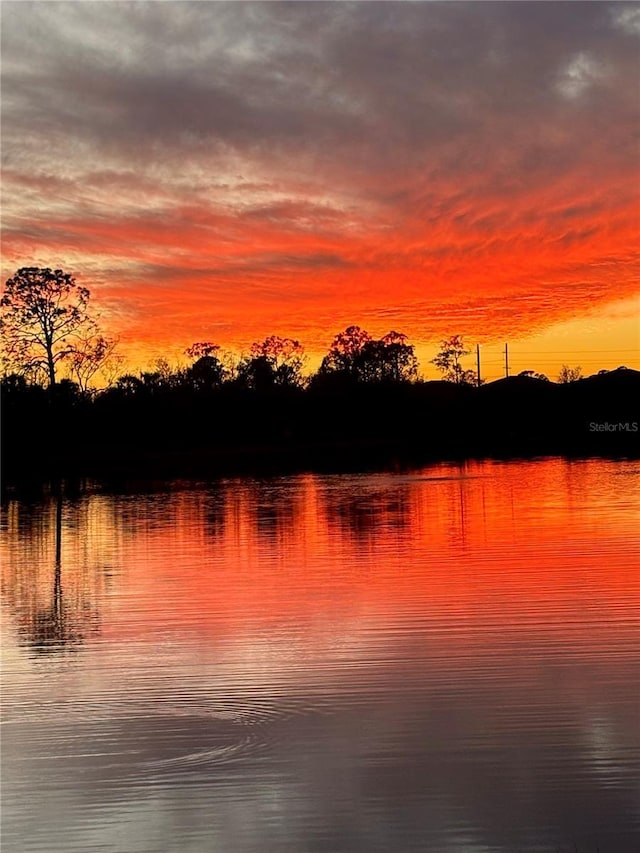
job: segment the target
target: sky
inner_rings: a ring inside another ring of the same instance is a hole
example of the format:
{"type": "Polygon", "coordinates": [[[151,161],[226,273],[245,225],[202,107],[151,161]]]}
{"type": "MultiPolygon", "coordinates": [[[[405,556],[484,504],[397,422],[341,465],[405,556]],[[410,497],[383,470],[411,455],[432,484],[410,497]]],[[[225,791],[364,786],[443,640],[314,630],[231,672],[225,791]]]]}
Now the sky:
{"type": "Polygon", "coordinates": [[[582,364],[585,373],[622,364],[640,368],[640,4],[580,2],[134,2],[2,2],[2,281],[22,266],[61,267],[90,289],[105,331],[120,338],[120,350],[135,368],[162,354],[176,360],[193,341],[212,341],[238,352],[274,333],[302,341],[312,368],[344,327],[356,323],[378,337],[393,329],[409,335],[428,378],[436,378],[432,359],[442,338],[461,333],[471,348],[480,343],[488,379],[502,374],[504,342],[509,342],[511,370],[534,369],[553,375],[562,363],[582,364]]]}

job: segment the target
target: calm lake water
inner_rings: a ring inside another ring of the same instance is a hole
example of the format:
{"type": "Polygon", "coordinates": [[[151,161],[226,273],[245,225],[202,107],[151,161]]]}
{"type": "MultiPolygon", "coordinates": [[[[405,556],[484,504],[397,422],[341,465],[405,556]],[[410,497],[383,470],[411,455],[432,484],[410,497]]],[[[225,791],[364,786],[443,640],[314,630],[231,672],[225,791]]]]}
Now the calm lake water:
{"type": "Polygon", "coordinates": [[[3,607],[2,851],[14,851],[290,853],[404,853],[573,852],[636,853],[640,848],[640,585],[638,523],[640,462],[544,460],[530,463],[442,465],[410,473],[227,480],[216,484],[173,484],[142,494],[106,494],[95,488],[76,498],[5,504],[1,550],[3,607]]]}

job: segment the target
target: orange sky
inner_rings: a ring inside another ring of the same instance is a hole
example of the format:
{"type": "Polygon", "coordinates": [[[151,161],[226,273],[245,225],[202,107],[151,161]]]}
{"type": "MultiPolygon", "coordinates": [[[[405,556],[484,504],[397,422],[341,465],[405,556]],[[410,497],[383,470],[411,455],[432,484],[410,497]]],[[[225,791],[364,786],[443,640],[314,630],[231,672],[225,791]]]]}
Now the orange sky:
{"type": "Polygon", "coordinates": [[[441,339],[455,333],[483,346],[486,378],[502,375],[501,348],[509,340],[513,370],[531,368],[555,376],[561,363],[582,364],[585,374],[602,367],[640,366],[638,321],[640,192],[638,95],[640,15],[634,5],[612,3],[352,4],[173,3],[150,4],[4,3],[2,39],[3,279],[23,265],[61,266],[90,289],[106,330],[119,337],[130,367],[143,367],[156,355],[176,360],[193,341],[211,340],[238,353],[271,333],[300,338],[314,368],[337,332],[356,322],[374,335],[401,330],[415,343],[425,376],[436,376],[429,363],[441,339]]]}

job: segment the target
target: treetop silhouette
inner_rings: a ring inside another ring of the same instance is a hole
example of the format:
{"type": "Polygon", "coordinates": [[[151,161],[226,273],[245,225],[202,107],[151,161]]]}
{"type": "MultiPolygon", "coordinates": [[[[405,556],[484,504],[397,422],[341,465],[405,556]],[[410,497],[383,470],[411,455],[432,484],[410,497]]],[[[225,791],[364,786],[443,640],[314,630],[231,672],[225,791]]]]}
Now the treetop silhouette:
{"type": "Polygon", "coordinates": [[[359,382],[401,382],[414,380],[417,375],[417,362],[413,346],[407,343],[407,336],[395,331],[391,331],[380,339],[375,341],[368,332],[353,324],[335,337],[328,353],[323,360],[319,373],[320,376],[338,375],[359,382]]]}
{"type": "Polygon", "coordinates": [[[73,276],[59,269],[23,267],[6,281],[4,293],[0,302],[0,327],[4,340],[5,358],[9,365],[21,372],[36,378],[41,375],[46,376],[51,389],[56,385],[58,364],[74,356],[74,365],[80,381],[84,381],[95,366],[106,357],[113,345],[99,335],[96,321],[90,317],[88,309],[90,294],[88,288],[77,285],[73,276]]]}
{"type": "Polygon", "coordinates": [[[461,335],[454,335],[441,342],[441,348],[437,356],[431,361],[442,374],[445,380],[458,384],[464,384],[473,385],[477,383],[477,373],[472,370],[464,369],[460,362],[461,358],[470,354],[470,350],[466,349],[461,335]]]}

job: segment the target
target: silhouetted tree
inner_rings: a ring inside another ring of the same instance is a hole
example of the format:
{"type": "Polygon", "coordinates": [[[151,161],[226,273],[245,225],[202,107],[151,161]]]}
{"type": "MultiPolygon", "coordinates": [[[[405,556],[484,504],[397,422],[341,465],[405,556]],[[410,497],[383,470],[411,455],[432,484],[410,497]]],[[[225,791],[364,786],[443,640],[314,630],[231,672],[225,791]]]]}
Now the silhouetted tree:
{"type": "Polygon", "coordinates": [[[150,365],[151,369],[140,373],[140,377],[144,391],[151,394],[156,394],[179,386],[182,380],[183,376],[182,372],[178,369],[174,369],[166,358],[160,357],[153,360],[150,365]]]}
{"type": "Polygon", "coordinates": [[[185,372],[186,383],[196,389],[204,389],[217,387],[221,385],[227,376],[227,372],[218,355],[221,347],[211,342],[201,342],[192,344],[184,353],[195,361],[185,372]]]}
{"type": "Polygon", "coordinates": [[[140,374],[140,379],[144,390],[150,393],[157,392],[167,387],[167,382],[161,371],[142,371],[140,374]]]}
{"type": "Polygon", "coordinates": [[[74,278],[61,270],[52,270],[48,268],[25,267],[18,270],[14,276],[6,281],[4,293],[0,303],[0,326],[8,359],[19,372],[32,375],[42,371],[46,375],[50,387],[55,387],[57,366],[61,361],[82,350],[82,339],[95,334],[97,325],[88,315],[89,290],[76,284],[74,278]]]}
{"type": "Polygon", "coordinates": [[[195,342],[184,351],[186,355],[195,361],[203,357],[216,356],[220,349],[219,345],[212,342],[207,341],[205,342],[195,342]]]}
{"type": "Polygon", "coordinates": [[[338,372],[355,376],[357,369],[356,361],[367,343],[371,342],[372,338],[370,334],[356,325],[351,325],[335,336],[328,353],[323,359],[319,373],[323,374],[338,372]]]}
{"type": "Polygon", "coordinates": [[[261,343],[254,343],[251,348],[251,355],[255,358],[265,358],[274,370],[275,384],[285,386],[300,386],[302,382],[302,370],[304,363],[304,349],[298,340],[275,335],[271,335],[261,343]]]}
{"type": "Polygon", "coordinates": [[[415,379],[417,374],[417,360],[415,356],[413,346],[407,343],[407,335],[392,331],[379,340],[371,340],[365,343],[360,352],[355,359],[356,373],[361,381],[395,382],[410,381],[415,379]]]}
{"type": "Polygon", "coordinates": [[[563,384],[574,382],[582,378],[582,370],[580,366],[572,367],[563,364],[558,375],[557,382],[563,384]]]}
{"type": "Polygon", "coordinates": [[[248,357],[241,360],[237,366],[237,372],[235,381],[238,386],[261,392],[271,389],[275,386],[275,372],[272,365],[265,356],[248,357]]]}
{"type": "Polygon", "coordinates": [[[466,356],[471,352],[465,348],[462,336],[455,335],[441,342],[441,348],[437,356],[431,361],[442,374],[445,380],[459,384],[477,384],[477,376],[475,371],[464,369],[460,363],[460,359],[466,356]]]}
{"type": "Polygon", "coordinates": [[[76,380],[81,390],[86,393],[91,379],[104,367],[114,351],[117,341],[109,339],[99,334],[92,337],[82,339],[79,348],[70,353],[70,370],[72,375],[76,380]]]}
{"type": "Polygon", "coordinates": [[[304,363],[303,354],[304,350],[299,341],[288,338],[273,335],[266,338],[263,342],[252,344],[249,358],[243,359],[238,366],[238,379],[240,383],[256,390],[267,390],[275,386],[284,387],[299,387],[303,386],[302,368],[304,363]]]}
{"type": "Polygon", "coordinates": [[[104,377],[106,388],[113,387],[118,377],[124,375],[124,371],[126,364],[126,359],[121,353],[112,352],[100,367],[100,374],[104,377]]]}
{"type": "Polygon", "coordinates": [[[415,379],[417,372],[417,360],[414,354],[414,347],[408,344],[406,335],[393,331],[378,340],[372,338],[370,334],[357,326],[349,326],[345,331],[338,334],[335,338],[328,353],[323,360],[318,375],[320,379],[332,375],[341,376],[360,383],[409,381],[415,379]]]}
{"type": "Polygon", "coordinates": [[[216,356],[202,356],[191,366],[185,372],[185,377],[188,383],[195,388],[200,389],[212,388],[220,386],[224,381],[226,373],[224,366],[216,356]]]}

